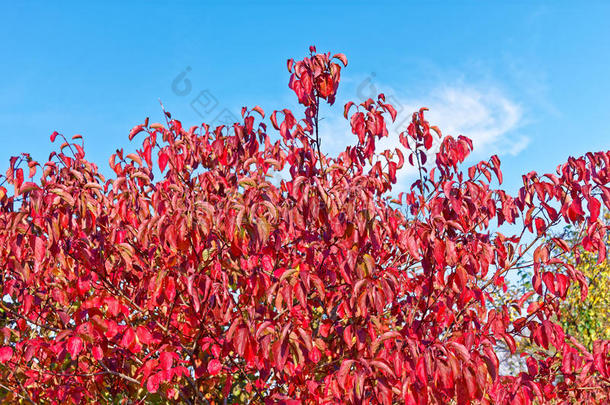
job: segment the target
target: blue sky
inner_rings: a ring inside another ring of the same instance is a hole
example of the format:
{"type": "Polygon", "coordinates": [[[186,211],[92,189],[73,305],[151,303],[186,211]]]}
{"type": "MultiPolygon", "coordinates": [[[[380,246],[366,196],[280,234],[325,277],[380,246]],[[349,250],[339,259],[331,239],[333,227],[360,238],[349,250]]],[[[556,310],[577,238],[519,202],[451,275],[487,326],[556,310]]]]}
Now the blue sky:
{"type": "Polygon", "coordinates": [[[4,58],[0,66],[0,166],[3,172],[11,155],[29,151],[35,159],[45,160],[52,148],[48,135],[55,130],[68,135],[83,134],[88,157],[106,170],[108,157],[118,147],[129,148],[128,130],[149,116],[153,122],[162,120],[158,99],[186,126],[212,121],[225,110],[237,115],[242,105],[260,105],[268,112],[296,104],[287,84],[286,58],[306,56],[309,44],[315,44],[319,51],[343,52],[349,59],[335,108],[325,110],[325,146],[331,153],[352,140],[341,117],[343,101],[357,101],[375,91],[385,91],[406,113],[421,106],[431,107],[430,120],[449,133],[473,136],[477,150],[474,158],[483,159],[496,152],[502,158],[507,186],[513,191],[520,183],[520,174],[532,171],[552,171],[569,156],[610,148],[608,109],[610,102],[610,6],[601,2],[536,1],[496,2],[489,1],[377,2],[262,2],[258,5],[231,1],[220,3],[180,1],[121,2],[108,1],[95,5],[90,2],[43,2],[3,3],[0,9],[0,51],[4,58]],[[172,82],[184,71],[191,85],[189,92],[183,81],[172,82]]]}

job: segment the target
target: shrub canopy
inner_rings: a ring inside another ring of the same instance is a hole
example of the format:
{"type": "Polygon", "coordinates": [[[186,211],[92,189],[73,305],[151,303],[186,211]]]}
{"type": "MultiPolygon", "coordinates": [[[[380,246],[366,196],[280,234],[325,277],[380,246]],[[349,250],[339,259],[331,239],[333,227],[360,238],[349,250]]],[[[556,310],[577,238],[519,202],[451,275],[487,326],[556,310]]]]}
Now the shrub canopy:
{"type": "Polygon", "coordinates": [[[211,129],[207,124],[186,129],[166,112],[167,124],[143,122],[128,134],[142,142],[133,154],[119,150],[109,158],[113,176],[107,180],[85,156],[81,140],[69,140],[55,132],[50,139],[65,141],[42,166],[25,154],[12,159],[0,190],[0,274],[1,280],[0,389],[6,402],[75,403],[109,400],[178,401],[201,404],[226,402],[391,404],[462,403],[520,404],[579,401],[589,403],[609,401],[610,341],[597,340],[590,351],[561,328],[560,305],[571,285],[578,284],[583,298],[588,294],[583,273],[562,254],[582,248],[604,261],[607,226],[599,217],[601,202],[610,208],[610,152],[591,153],[558,166],[557,174],[523,175],[523,186],[514,197],[500,187],[502,175],[497,155],[466,169],[462,164],[473,148],[469,138],[445,136],[425,119],[425,108],[414,113],[397,149],[378,151],[378,139],[388,136],[387,124],[397,113],[382,94],[359,104],[349,103],[343,108],[355,141],[336,157],[324,153],[318,124],[321,103],[333,104],[346,56],[317,53],[312,46],[310,55],[299,61],[288,60],[289,85],[305,108],[300,118],[287,109],[272,112],[267,122],[263,108],[243,109],[241,122],[211,129]],[[527,369],[517,375],[500,375],[496,349],[502,344],[514,351],[518,339],[528,339],[538,349],[524,359],[527,369]],[[524,266],[532,267],[532,291],[496,307],[491,293],[506,287],[505,276],[524,266]],[[418,178],[405,193],[395,193],[397,171],[414,166],[418,178]],[[577,239],[546,238],[552,228],[565,222],[580,229],[577,239]],[[504,236],[496,226],[507,223],[524,230],[504,236]],[[435,137],[441,141],[439,150],[432,149],[435,137]]]}

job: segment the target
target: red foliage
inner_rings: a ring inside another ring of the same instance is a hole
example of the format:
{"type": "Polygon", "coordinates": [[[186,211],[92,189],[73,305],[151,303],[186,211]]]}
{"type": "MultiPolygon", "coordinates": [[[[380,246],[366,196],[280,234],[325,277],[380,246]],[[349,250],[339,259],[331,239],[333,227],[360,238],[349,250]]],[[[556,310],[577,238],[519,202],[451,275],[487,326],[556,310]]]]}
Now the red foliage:
{"type": "Polygon", "coordinates": [[[310,57],[298,62],[289,61],[290,87],[307,110],[300,121],[287,109],[271,113],[270,120],[280,137],[267,129],[262,108],[242,109],[242,122],[213,129],[204,124],[187,130],[167,113],[167,125],[143,123],[128,134],[143,139],[140,150],[126,155],[121,149],[109,159],[114,176],[106,180],[86,157],[82,146],[56,133],[51,136],[65,141],[42,167],[25,155],[11,160],[0,193],[0,274],[1,278],[0,393],[7,398],[55,403],[99,401],[105,395],[158,396],[195,403],[247,400],[257,403],[460,403],[520,404],[579,401],[585,403],[608,402],[610,378],[610,341],[598,341],[591,354],[558,326],[558,304],[571,284],[579,283],[583,296],[588,292],[583,274],[562,259],[562,252],[581,246],[605,259],[606,228],[598,218],[601,201],[610,209],[610,152],[589,153],[559,166],[556,175],[528,173],[516,197],[492,185],[502,178],[497,156],[462,171],[462,163],[473,147],[469,138],[444,136],[433,166],[425,164],[438,129],[429,125],[420,109],[400,139],[403,148],[378,152],[375,141],[388,135],[386,122],[397,114],[382,95],[344,108],[357,142],[334,158],[321,153],[317,127],[320,100],[333,104],[345,55],[316,54],[312,46],[310,57]],[[508,305],[494,305],[490,291],[504,288],[507,272],[531,264],[533,290],[508,305]],[[497,349],[504,345],[515,351],[516,339],[529,339],[540,350],[524,357],[528,369],[515,376],[500,375],[497,349]],[[558,238],[548,242],[549,229],[563,222],[582,227],[582,243],[575,247],[558,238]],[[420,175],[407,193],[392,194],[398,172],[406,163],[416,167],[420,175]],[[504,223],[522,225],[524,232],[509,237],[495,230],[504,223]],[[41,180],[24,181],[23,162],[27,160],[31,179],[42,168],[41,180]],[[281,171],[285,179],[273,181],[281,171]]]}

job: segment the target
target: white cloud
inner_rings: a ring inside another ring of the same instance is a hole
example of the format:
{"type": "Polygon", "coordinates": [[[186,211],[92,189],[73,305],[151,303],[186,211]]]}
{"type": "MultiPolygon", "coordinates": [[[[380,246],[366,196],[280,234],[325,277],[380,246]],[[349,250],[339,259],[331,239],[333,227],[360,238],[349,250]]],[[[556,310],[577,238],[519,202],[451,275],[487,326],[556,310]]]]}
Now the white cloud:
{"type": "Polygon", "coordinates": [[[496,89],[478,89],[474,87],[453,87],[445,86],[436,91],[428,104],[430,109],[428,114],[429,121],[439,126],[444,133],[456,135],[462,134],[472,139],[476,153],[508,153],[514,156],[527,146],[528,139],[513,133],[519,126],[522,115],[521,107],[496,89]]]}
{"type": "MultiPolygon", "coordinates": [[[[460,84],[440,86],[422,96],[409,98],[400,96],[397,92],[387,88],[377,88],[369,78],[357,83],[351,94],[355,94],[354,100],[375,97],[377,93],[382,92],[386,95],[386,100],[394,105],[398,113],[396,121],[389,129],[390,137],[383,139],[379,146],[382,149],[399,147],[398,133],[406,129],[412,113],[422,107],[428,107],[429,111],[425,113],[427,119],[431,124],[439,127],[444,135],[464,135],[473,140],[474,151],[473,155],[477,158],[485,159],[493,154],[517,156],[529,143],[528,137],[518,133],[518,129],[523,123],[523,112],[521,106],[497,88],[460,84]]],[[[332,116],[321,122],[322,135],[324,144],[333,153],[343,150],[346,145],[355,143],[356,138],[351,132],[348,121],[336,116],[343,103],[339,102],[332,116]]],[[[403,179],[413,173],[413,170],[403,170],[399,178],[403,179]]],[[[350,94],[350,90],[343,88],[343,94],[350,94]]]]}

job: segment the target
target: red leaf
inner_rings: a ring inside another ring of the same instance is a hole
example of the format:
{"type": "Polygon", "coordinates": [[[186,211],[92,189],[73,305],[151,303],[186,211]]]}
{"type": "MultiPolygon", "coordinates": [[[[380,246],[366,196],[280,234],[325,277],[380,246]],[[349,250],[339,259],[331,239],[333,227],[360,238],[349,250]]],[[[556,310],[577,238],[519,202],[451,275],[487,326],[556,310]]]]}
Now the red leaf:
{"type": "Polygon", "coordinates": [[[118,299],[114,297],[107,297],[105,300],[106,306],[107,304],[107,309],[108,313],[112,316],[117,316],[119,312],[120,308],[120,305],[118,299]]]}
{"type": "Polygon", "coordinates": [[[31,182],[25,182],[19,189],[19,194],[25,194],[29,192],[30,192],[41,189],[35,183],[31,182]]]}
{"type": "Polygon", "coordinates": [[[258,105],[253,108],[253,111],[255,111],[260,114],[263,119],[265,116],[264,110],[259,106],[258,105]]]}
{"type": "Polygon", "coordinates": [[[346,103],[344,107],[344,116],[347,120],[349,112],[349,111],[352,106],[356,104],[355,103],[350,101],[351,102],[346,103]]]}
{"type": "Polygon", "coordinates": [[[262,266],[265,272],[270,273],[273,271],[273,265],[272,258],[268,255],[264,255],[261,261],[262,261],[262,266]]]}
{"type": "Polygon", "coordinates": [[[132,129],[129,134],[129,140],[132,140],[135,136],[136,135],[142,131],[143,131],[144,126],[140,124],[141,125],[138,125],[133,128],[132,129]]]}
{"type": "Polygon", "coordinates": [[[15,170],[15,179],[16,177],[15,184],[17,189],[19,189],[23,183],[24,179],[23,169],[21,168],[19,168],[15,170]]]}
{"type": "Polygon", "coordinates": [[[343,329],[343,339],[346,345],[351,348],[354,343],[354,336],[352,332],[353,327],[351,326],[353,325],[349,325],[343,329]]]}
{"type": "Polygon", "coordinates": [[[597,199],[593,198],[589,198],[588,201],[588,207],[590,214],[589,223],[592,223],[596,221],[599,217],[600,212],[601,204],[597,199]]]}
{"type": "Polygon", "coordinates": [[[208,364],[207,369],[209,374],[213,376],[219,374],[222,368],[222,365],[220,361],[216,359],[212,359],[208,364]]]}
{"type": "Polygon", "coordinates": [[[582,209],[581,203],[580,199],[574,199],[568,208],[568,215],[569,219],[573,222],[577,221],[584,213],[582,209]]]}
{"type": "Polygon", "coordinates": [[[270,119],[271,120],[273,127],[277,130],[281,129],[280,128],[277,123],[277,119],[276,117],[277,111],[275,111],[271,114],[270,119]]]}
{"type": "Polygon", "coordinates": [[[525,301],[526,301],[536,292],[532,291],[530,291],[526,293],[519,299],[518,304],[519,307],[522,307],[525,301]]]}
{"type": "Polygon", "coordinates": [[[92,354],[95,359],[98,360],[98,361],[103,359],[103,352],[100,346],[94,346],[92,349],[92,354]]]}
{"type": "Polygon", "coordinates": [[[151,376],[150,376],[147,382],[147,390],[151,393],[156,393],[158,390],[162,376],[162,373],[157,373],[151,376]]]}
{"type": "Polygon", "coordinates": [[[426,149],[430,149],[432,147],[433,141],[433,137],[429,134],[424,137],[424,145],[426,149]]]}
{"type": "Polygon", "coordinates": [[[354,362],[353,360],[343,360],[341,364],[340,368],[337,374],[337,382],[342,389],[345,385],[346,379],[351,369],[351,367],[354,362]]]}
{"type": "Polygon", "coordinates": [[[308,356],[309,360],[313,363],[316,364],[320,361],[321,357],[321,353],[319,349],[317,347],[313,347],[313,349],[309,351],[308,356]]]}
{"type": "Polygon", "coordinates": [[[160,152],[159,154],[159,158],[158,162],[160,171],[163,172],[165,169],[168,162],[169,158],[167,154],[163,152],[160,152]]]}
{"type": "Polygon", "coordinates": [[[553,273],[547,271],[543,273],[542,278],[547,288],[551,293],[551,294],[556,295],[555,282],[555,278],[553,274],[553,273]]]}
{"type": "Polygon", "coordinates": [[[153,342],[153,338],[151,333],[150,333],[146,327],[142,326],[138,326],[136,330],[136,334],[140,342],[147,345],[151,344],[153,342]]]}
{"type": "Polygon", "coordinates": [[[0,348],[0,363],[4,363],[8,361],[12,358],[13,353],[13,349],[10,347],[6,346],[0,348]]]}
{"type": "Polygon", "coordinates": [[[416,375],[422,384],[426,384],[427,380],[427,376],[425,368],[424,359],[423,357],[420,357],[417,362],[416,367],[416,375]]]}
{"type": "Polygon", "coordinates": [[[69,338],[67,345],[67,350],[70,354],[73,359],[76,359],[80,352],[82,351],[83,347],[83,342],[81,338],[77,336],[76,336],[69,338]]]}
{"type": "Polygon", "coordinates": [[[57,131],[55,131],[51,134],[50,138],[51,142],[54,142],[57,136],[59,135],[57,131]]]}
{"type": "Polygon", "coordinates": [[[502,337],[505,342],[509,348],[509,349],[513,355],[514,354],[516,350],[516,344],[514,339],[511,335],[505,334],[503,334],[502,337]]]}
{"type": "Polygon", "coordinates": [[[46,252],[46,248],[44,239],[38,236],[37,235],[34,239],[34,248],[35,258],[37,262],[41,262],[44,260],[46,252]]]}
{"type": "Polygon", "coordinates": [[[471,399],[475,398],[477,389],[475,377],[470,367],[467,367],[464,372],[463,375],[468,395],[468,398],[471,399]]]}
{"type": "Polygon", "coordinates": [[[608,367],[610,364],[608,361],[608,357],[610,354],[609,349],[603,350],[603,346],[607,346],[610,342],[606,341],[598,340],[593,343],[593,349],[594,365],[598,372],[603,376],[608,376],[608,367]]]}
{"type": "Polygon", "coordinates": [[[348,63],[347,57],[342,53],[338,53],[333,56],[333,58],[339,59],[345,67],[348,63]]]}
{"type": "Polygon", "coordinates": [[[386,104],[384,105],[385,109],[390,113],[393,123],[395,121],[397,113],[394,107],[390,104],[386,104]]]}
{"type": "Polygon", "coordinates": [[[172,368],[173,364],[173,360],[174,353],[170,352],[162,352],[159,358],[159,362],[162,370],[167,371],[168,371],[172,368]]]}
{"type": "Polygon", "coordinates": [[[460,343],[451,341],[446,345],[454,350],[452,351],[457,354],[464,362],[468,362],[470,359],[470,354],[468,350],[465,346],[460,343]]]}
{"type": "Polygon", "coordinates": [[[287,360],[289,352],[289,348],[287,342],[280,339],[279,338],[272,346],[273,359],[278,370],[282,370],[287,360]]]}
{"type": "Polygon", "coordinates": [[[322,321],[320,325],[318,330],[321,336],[324,337],[328,337],[332,325],[331,324],[329,321],[322,321]]]}
{"type": "MultiPolygon", "coordinates": [[[[384,361],[380,360],[371,360],[370,365],[374,366],[385,372],[385,373],[393,378],[396,378],[395,374],[392,370],[384,361]]],[[[424,358],[420,358],[421,361],[424,358]]],[[[419,366],[419,361],[418,363],[418,368],[419,366]]],[[[424,369],[424,373],[425,375],[425,371],[424,369]]]]}
{"type": "Polygon", "coordinates": [[[129,153],[131,154],[126,155],[126,158],[128,158],[136,162],[140,166],[142,166],[142,161],[138,154],[133,153],[129,153]]]}
{"type": "Polygon", "coordinates": [[[121,340],[121,346],[125,348],[128,348],[134,343],[135,339],[135,334],[132,328],[128,327],[125,331],[121,340]]]}
{"type": "Polygon", "coordinates": [[[486,364],[493,381],[495,381],[498,376],[499,362],[497,356],[492,348],[486,347],[484,350],[485,353],[484,360],[486,364]]]}
{"type": "Polygon", "coordinates": [[[105,336],[108,338],[112,338],[118,334],[118,324],[111,320],[110,321],[106,321],[106,329],[105,336]]]}
{"type": "Polygon", "coordinates": [[[38,163],[34,161],[30,161],[29,163],[28,161],[29,173],[28,177],[30,178],[32,178],[35,176],[38,164],[38,163]]]}
{"type": "Polygon", "coordinates": [[[467,272],[466,271],[463,266],[459,265],[456,268],[457,284],[460,289],[461,290],[465,288],[468,278],[467,272]]]}
{"type": "Polygon", "coordinates": [[[543,218],[536,218],[535,220],[535,224],[538,237],[539,236],[543,235],[545,231],[546,224],[543,218]]]}
{"type": "Polygon", "coordinates": [[[570,278],[563,274],[556,274],[555,276],[556,280],[557,288],[558,295],[564,299],[568,288],[570,284],[570,278]]]}
{"type": "Polygon", "coordinates": [[[172,302],[176,296],[175,282],[173,277],[167,277],[165,281],[165,288],[164,292],[166,297],[168,301],[172,302]]]}

